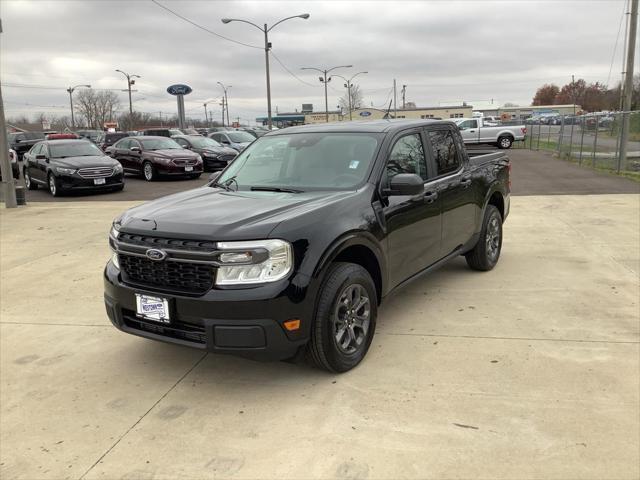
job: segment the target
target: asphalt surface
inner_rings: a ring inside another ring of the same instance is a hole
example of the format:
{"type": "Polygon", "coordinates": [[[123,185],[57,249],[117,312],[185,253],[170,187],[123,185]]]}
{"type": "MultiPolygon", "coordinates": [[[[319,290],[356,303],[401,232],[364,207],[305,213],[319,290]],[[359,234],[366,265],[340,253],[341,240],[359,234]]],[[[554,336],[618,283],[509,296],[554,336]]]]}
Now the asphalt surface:
{"type": "MultiPolygon", "coordinates": [[[[580,167],[569,162],[555,158],[548,152],[513,149],[507,152],[513,164],[512,175],[512,195],[565,195],[631,193],[640,193],[640,184],[625,178],[580,167]]],[[[140,176],[126,175],[125,188],[122,192],[105,193],[101,192],[78,195],[74,193],[55,199],[42,187],[35,191],[27,191],[27,202],[76,201],[110,201],[151,200],[174,193],[202,186],[208,182],[209,173],[205,173],[198,179],[164,179],[154,182],[147,182],[140,176]]]]}

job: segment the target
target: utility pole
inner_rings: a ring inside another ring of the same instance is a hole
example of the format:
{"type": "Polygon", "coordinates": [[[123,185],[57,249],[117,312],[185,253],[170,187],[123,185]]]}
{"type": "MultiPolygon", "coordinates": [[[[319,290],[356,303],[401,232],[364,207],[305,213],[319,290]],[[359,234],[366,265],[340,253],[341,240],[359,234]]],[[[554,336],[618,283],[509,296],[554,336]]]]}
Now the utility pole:
{"type": "Polygon", "coordinates": [[[394,114],[394,118],[397,118],[397,95],[396,84],[396,80],[394,77],[393,82],[393,104],[394,114]]]}
{"type": "Polygon", "coordinates": [[[320,82],[324,84],[325,98],[325,114],[326,122],[329,123],[328,98],[327,84],[331,81],[331,77],[326,75],[330,72],[339,68],[350,68],[354,65],[343,65],[341,66],[337,66],[327,69],[321,69],[313,67],[304,67],[300,70],[314,70],[319,72],[323,74],[323,76],[319,78],[320,82]]]}
{"type": "Polygon", "coordinates": [[[162,111],[159,111],[160,126],[162,127],[163,125],[162,115],[162,111]]]}
{"type": "Polygon", "coordinates": [[[209,126],[208,121],[207,104],[208,103],[204,103],[203,106],[204,106],[205,114],[205,125],[208,129],[209,126]]]}
{"type": "Polygon", "coordinates": [[[368,71],[363,71],[355,74],[348,79],[340,75],[334,74],[334,76],[341,78],[347,82],[344,85],[347,90],[348,97],[349,117],[350,122],[352,119],[353,102],[352,101],[352,90],[351,90],[353,86],[352,82],[354,78],[361,74],[368,74],[368,71]]]}
{"type": "Polygon", "coordinates": [[[129,101],[130,112],[129,123],[129,128],[133,129],[133,116],[131,88],[135,83],[135,78],[142,78],[138,75],[132,74],[131,75],[121,70],[117,69],[114,71],[121,73],[126,77],[127,81],[127,85],[129,101]]]}
{"type": "Polygon", "coordinates": [[[620,153],[617,165],[617,171],[619,174],[623,165],[626,165],[628,144],[627,143],[629,132],[629,124],[633,87],[634,61],[635,55],[635,47],[637,30],[638,12],[638,0],[631,0],[631,13],[629,27],[629,34],[627,50],[627,56],[625,72],[625,80],[623,104],[623,115],[622,130],[620,140],[620,153]]]}
{"type": "Polygon", "coordinates": [[[225,124],[225,101],[224,96],[223,96],[220,104],[222,108],[222,113],[221,117],[222,121],[222,125],[224,128],[225,124]]]}
{"type": "Polygon", "coordinates": [[[405,100],[406,89],[407,85],[403,85],[402,88],[402,108],[404,111],[406,103],[405,100]]]}
{"type": "MultiPolygon", "coordinates": [[[[5,208],[17,208],[17,203],[14,178],[9,157],[9,147],[6,128],[1,88],[0,89],[0,171],[2,175],[1,185],[5,208]]],[[[0,35],[2,32],[2,22],[0,18],[0,35]]]]}
{"type": "Polygon", "coordinates": [[[74,130],[75,128],[74,115],[73,100],[72,96],[75,89],[82,87],[91,88],[91,85],[77,85],[73,87],[69,87],[66,91],[69,93],[70,99],[71,121],[71,129],[74,130]]]}

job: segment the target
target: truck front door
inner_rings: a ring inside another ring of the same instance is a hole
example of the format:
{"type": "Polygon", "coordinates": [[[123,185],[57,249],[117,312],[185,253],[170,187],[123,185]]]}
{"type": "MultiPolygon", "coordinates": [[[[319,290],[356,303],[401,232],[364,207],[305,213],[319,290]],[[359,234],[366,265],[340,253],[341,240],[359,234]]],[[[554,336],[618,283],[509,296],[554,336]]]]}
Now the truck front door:
{"type": "Polygon", "coordinates": [[[424,134],[420,130],[410,133],[404,133],[395,140],[389,152],[385,169],[382,179],[382,187],[387,188],[392,177],[401,173],[413,173],[421,176],[425,183],[424,193],[414,197],[404,196],[390,196],[386,198],[382,213],[385,219],[388,247],[388,261],[389,283],[392,288],[413,275],[437,261],[440,253],[441,222],[440,217],[440,203],[436,193],[430,189],[424,143],[424,134]]]}
{"type": "Polygon", "coordinates": [[[463,144],[456,140],[457,136],[450,126],[432,126],[427,129],[430,150],[433,160],[436,177],[435,183],[441,204],[442,216],[442,226],[441,257],[445,257],[469,241],[475,232],[476,222],[476,216],[479,208],[477,204],[476,191],[479,183],[474,180],[468,166],[463,144]]]}
{"type": "Polygon", "coordinates": [[[479,138],[479,133],[478,120],[474,119],[470,119],[462,122],[458,125],[464,142],[469,144],[473,143],[477,143],[479,138]]]}

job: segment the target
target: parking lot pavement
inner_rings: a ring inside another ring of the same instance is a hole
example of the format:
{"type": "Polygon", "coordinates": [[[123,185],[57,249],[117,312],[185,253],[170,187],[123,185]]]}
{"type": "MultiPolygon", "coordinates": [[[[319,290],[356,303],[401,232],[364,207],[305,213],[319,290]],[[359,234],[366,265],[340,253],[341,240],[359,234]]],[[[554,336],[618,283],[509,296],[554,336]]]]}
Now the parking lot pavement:
{"type": "Polygon", "coordinates": [[[260,363],[153,342],[120,333],[110,326],[103,308],[101,269],[109,254],[106,238],[111,218],[133,202],[34,203],[25,208],[0,211],[0,477],[5,478],[137,478],[552,478],[561,479],[638,478],[640,474],[640,237],[640,195],[514,197],[506,226],[502,260],[491,273],[470,272],[460,259],[392,296],[381,308],[377,333],[364,364],[344,375],[330,375],[302,364],[260,363]]]}

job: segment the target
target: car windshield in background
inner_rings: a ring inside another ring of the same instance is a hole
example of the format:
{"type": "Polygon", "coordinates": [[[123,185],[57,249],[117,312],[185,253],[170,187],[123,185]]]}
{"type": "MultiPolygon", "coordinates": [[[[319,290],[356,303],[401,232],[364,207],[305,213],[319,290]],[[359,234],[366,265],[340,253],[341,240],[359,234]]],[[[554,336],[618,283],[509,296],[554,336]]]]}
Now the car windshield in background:
{"type": "Polygon", "coordinates": [[[211,148],[217,148],[222,146],[218,142],[212,139],[204,137],[194,137],[189,139],[193,146],[197,148],[204,148],[202,149],[211,148]]]}
{"type": "Polygon", "coordinates": [[[64,144],[58,143],[49,143],[50,158],[78,157],[83,156],[102,156],[105,154],[95,145],[87,141],[81,141],[83,142],[65,143],[64,144]]]}
{"type": "Polygon", "coordinates": [[[173,136],[174,135],[182,135],[184,134],[181,130],[177,129],[169,129],[169,134],[173,136]]]}
{"type": "Polygon", "coordinates": [[[171,139],[167,138],[141,138],[138,140],[142,143],[144,150],[153,150],[176,149],[183,149],[178,143],[171,139]]]}
{"type": "Polygon", "coordinates": [[[215,183],[242,190],[250,190],[256,187],[272,188],[277,191],[276,187],[303,190],[345,189],[354,187],[365,179],[373,160],[380,138],[377,134],[355,133],[309,133],[261,137],[246,149],[215,183]]]}
{"type": "Polygon", "coordinates": [[[251,142],[255,140],[255,137],[254,137],[250,134],[246,132],[241,131],[237,131],[235,132],[226,132],[227,136],[229,137],[232,142],[239,143],[251,142]]]}

